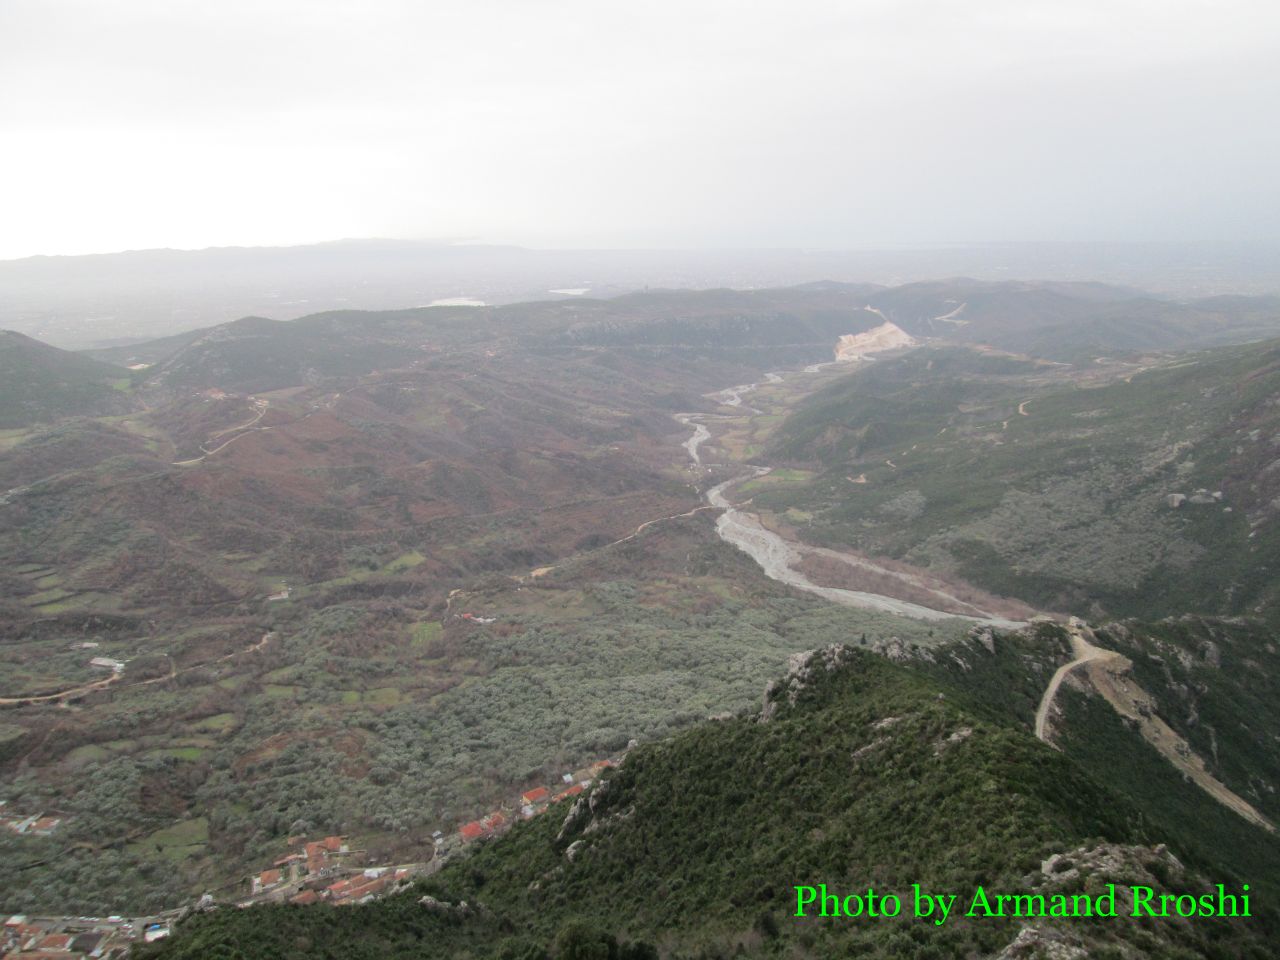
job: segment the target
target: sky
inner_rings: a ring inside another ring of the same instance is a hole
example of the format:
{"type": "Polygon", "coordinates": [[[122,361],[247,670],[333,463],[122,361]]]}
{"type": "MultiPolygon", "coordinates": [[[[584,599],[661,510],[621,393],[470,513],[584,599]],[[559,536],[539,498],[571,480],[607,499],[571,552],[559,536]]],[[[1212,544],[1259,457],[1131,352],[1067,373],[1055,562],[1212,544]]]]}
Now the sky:
{"type": "Polygon", "coordinates": [[[546,247],[784,248],[843,249],[942,241],[1247,240],[1280,238],[1280,5],[1270,0],[967,0],[648,0],[644,3],[561,0],[0,0],[0,258],[161,247],[291,244],[355,237],[445,238],[546,247]]]}

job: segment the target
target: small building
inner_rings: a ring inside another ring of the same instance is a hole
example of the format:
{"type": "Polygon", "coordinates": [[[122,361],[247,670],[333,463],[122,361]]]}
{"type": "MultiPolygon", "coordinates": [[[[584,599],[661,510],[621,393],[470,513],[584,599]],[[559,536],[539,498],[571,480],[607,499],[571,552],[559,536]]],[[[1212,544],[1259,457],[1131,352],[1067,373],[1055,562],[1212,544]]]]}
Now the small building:
{"type": "Polygon", "coordinates": [[[315,903],[321,899],[318,893],[314,890],[306,890],[291,898],[290,902],[294,904],[303,905],[307,905],[315,903]]]}
{"type": "Polygon", "coordinates": [[[320,872],[334,859],[350,852],[346,837],[340,836],[328,836],[321,840],[305,843],[304,851],[307,872],[315,874],[320,872]]]}
{"type": "Polygon", "coordinates": [[[263,872],[252,880],[252,893],[255,894],[261,893],[279,885],[282,881],[282,871],[278,869],[270,869],[263,872]]]}
{"type": "Polygon", "coordinates": [[[580,784],[574,784],[568,788],[554,795],[553,802],[559,802],[568,798],[582,794],[585,788],[580,784]]]}
{"type": "Polygon", "coordinates": [[[326,894],[330,900],[340,900],[348,897],[355,885],[355,880],[349,878],[338,881],[326,888],[326,894]]]}
{"type": "Polygon", "coordinates": [[[473,821],[463,825],[460,829],[460,833],[464,842],[470,842],[481,838],[487,835],[488,831],[482,823],[478,821],[473,821]]]}
{"type": "Polygon", "coordinates": [[[100,931],[81,932],[73,938],[70,949],[87,955],[93,955],[103,941],[105,934],[100,931]]]}
{"type": "Polygon", "coordinates": [[[536,805],[548,802],[550,795],[550,791],[545,787],[541,786],[525,792],[521,797],[522,803],[529,805],[536,805]]]}
{"type": "Polygon", "coordinates": [[[40,950],[55,951],[69,951],[71,942],[74,938],[73,935],[64,933],[58,933],[45,936],[36,944],[36,949],[40,950]]]}

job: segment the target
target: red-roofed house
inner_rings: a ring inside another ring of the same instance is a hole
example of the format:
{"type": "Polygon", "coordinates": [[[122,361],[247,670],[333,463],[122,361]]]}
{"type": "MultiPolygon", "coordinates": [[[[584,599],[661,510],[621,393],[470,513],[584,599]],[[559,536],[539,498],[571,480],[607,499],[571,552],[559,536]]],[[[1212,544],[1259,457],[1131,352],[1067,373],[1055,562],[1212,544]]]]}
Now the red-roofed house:
{"type": "Polygon", "coordinates": [[[464,841],[468,842],[476,840],[486,835],[488,831],[484,825],[476,820],[463,825],[459,830],[464,841]]]}
{"type": "Polygon", "coordinates": [[[557,802],[583,793],[584,789],[581,784],[574,784],[574,785],[558,793],[554,796],[553,801],[557,802]]]}
{"type": "Polygon", "coordinates": [[[354,879],[344,879],[333,884],[326,888],[327,895],[332,899],[342,899],[349,895],[355,884],[354,879]]]}
{"type": "Polygon", "coordinates": [[[349,853],[349,849],[345,837],[337,836],[330,836],[320,840],[306,843],[304,849],[307,872],[312,873],[318,873],[329,863],[332,856],[349,853]]]}
{"type": "Polygon", "coordinates": [[[382,891],[388,885],[390,877],[385,876],[367,879],[355,886],[349,893],[350,902],[357,902],[366,897],[382,891]]]}
{"type": "Polygon", "coordinates": [[[290,902],[294,904],[305,905],[316,903],[320,900],[319,894],[314,890],[306,890],[292,897],[290,902]]]}
{"type": "Polygon", "coordinates": [[[36,945],[36,949],[40,950],[59,951],[69,951],[71,942],[74,938],[72,934],[59,933],[61,934],[50,934],[39,941],[36,945]]]}
{"type": "Polygon", "coordinates": [[[534,805],[547,802],[551,792],[545,787],[540,786],[522,794],[521,799],[524,804],[534,805]]]}
{"type": "Polygon", "coordinates": [[[505,826],[507,822],[505,816],[500,812],[493,812],[482,819],[481,823],[487,832],[495,832],[505,826]]]}
{"type": "Polygon", "coordinates": [[[282,872],[277,869],[272,869],[263,872],[252,880],[252,892],[256,894],[264,891],[281,883],[282,879],[282,872]]]}

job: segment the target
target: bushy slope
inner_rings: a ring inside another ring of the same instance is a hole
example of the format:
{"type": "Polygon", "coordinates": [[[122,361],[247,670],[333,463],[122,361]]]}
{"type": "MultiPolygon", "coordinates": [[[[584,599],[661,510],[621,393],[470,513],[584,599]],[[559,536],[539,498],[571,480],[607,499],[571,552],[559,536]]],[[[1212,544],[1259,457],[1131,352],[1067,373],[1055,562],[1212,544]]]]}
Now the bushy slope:
{"type": "Polygon", "coordinates": [[[1269,297],[1226,297],[1184,302],[1159,299],[1138,291],[1095,283],[982,282],[965,278],[909,284],[874,293],[867,301],[914,336],[986,344],[1021,353],[1058,360],[1072,360],[1117,353],[1183,349],[1266,338],[1280,333],[1280,299],[1269,297]]]}
{"type": "MultiPolygon", "coordinates": [[[[1276,690],[1280,659],[1270,631],[1258,622],[1187,617],[1153,623],[1134,621],[1114,622],[1094,631],[1099,645],[1124,655],[1131,664],[1125,681],[1152,697],[1154,714],[1170,726],[1206,764],[1207,772],[1273,821],[1280,817],[1274,785],[1280,777],[1280,700],[1276,690]]],[[[1238,882],[1249,882],[1269,901],[1279,894],[1280,839],[1264,833],[1205,793],[1164,758],[1090,686],[1073,678],[1060,689],[1052,722],[1052,737],[1078,765],[1146,812],[1159,836],[1180,838],[1179,856],[1205,866],[1223,857],[1221,868],[1238,882]]],[[[1054,669],[1073,658],[1065,629],[1055,624],[1041,622],[1029,631],[997,634],[980,630],[921,667],[927,672],[962,686],[964,700],[991,717],[1031,729],[1037,706],[1054,669]]]]}
{"type": "MultiPolygon", "coordinates": [[[[1165,889],[1198,889],[1202,881],[1144,845],[1162,840],[1138,807],[1115,796],[1064,756],[1012,728],[957,705],[954,688],[868,653],[831,647],[770,689],[771,719],[761,724],[754,716],[709,723],[674,738],[634,750],[620,770],[568,813],[545,814],[404,894],[353,910],[278,907],[219,911],[187,920],[175,939],[144,954],[153,957],[547,957],[617,956],[568,950],[566,927],[580,921],[623,942],[650,944],[667,957],[787,956],[948,957],[991,955],[1018,936],[1022,923],[1014,919],[952,920],[940,927],[907,919],[871,921],[795,919],[795,885],[826,883],[833,889],[908,893],[913,881],[935,890],[971,891],[977,883],[1017,893],[1056,882],[1041,870],[1042,859],[1070,851],[1077,864],[1113,862],[1063,879],[1066,892],[1143,877],[1165,889]],[[468,911],[428,909],[415,902],[424,892],[449,903],[468,902],[468,911]]],[[[1034,922],[1044,935],[1089,947],[1091,956],[1127,956],[1121,945],[1149,957],[1264,957],[1269,919],[1257,918],[1248,925],[1209,920],[1163,927],[1122,921],[1034,922]]]]}
{"type": "Polygon", "coordinates": [[[924,349],[874,364],[812,396],[778,429],[768,459],[822,468],[818,479],[761,496],[759,503],[774,508],[796,507],[816,515],[804,535],[828,545],[845,544],[950,570],[988,589],[1049,609],[1096,617],[1106,614],[1154,618],[1186,612],[1275,615],[1278,583],[1271,572],[1280,558],[1280,532],[1275,505],[1280,494],[1280,409],[1273,400],[1280,389],[1280,341],[1189,355],[1090,389],[1050,385],[1029,365],[989,356],[966,359],[953,350],[924,349]],[[868,482],[854,486],[845,478],[862,473],[868,482]]]}
{"type": "Polygon", "coordinates": [[[13,331],[0,331],[0,429],[16,428],[51,421],[63,416],[78,414],[102,415],[116,412],[128,406],[123,388],[129,385],[129,371],[70,352],[57,349],[13,331]]]}

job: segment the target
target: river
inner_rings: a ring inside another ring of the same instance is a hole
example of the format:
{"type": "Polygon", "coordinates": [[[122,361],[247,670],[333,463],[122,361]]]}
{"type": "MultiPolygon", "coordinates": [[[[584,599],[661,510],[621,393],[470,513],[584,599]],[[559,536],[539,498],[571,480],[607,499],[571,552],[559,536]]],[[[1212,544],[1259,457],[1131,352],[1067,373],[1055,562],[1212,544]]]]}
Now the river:
{"type": "MultiPolygon", "coordinates": [[[[727,500],[724,492],[739,483],[768,474],[771,468],[754,466],[749,472],[717,484],[706,491],[705,498],[708,504],[723,511],[717,519],[716,530],[721,539],[748,554],[769,578],[842,605],[886,612],[926,620],[960,619],[1007,628],[1022,627],[1025,623],[992,616],[968,616],[946,612],[886,595],[817,585],[793,567],[801,558],[798,549],[778,534],[764,527],[755,516],[738,509],[727,500]]],[[[682,413],[675,416],[678,422],[694,428],[694,434],[683,444],[695,466],[702,465],[699,447],[710,438],[710,430],[702,420],[721,418],[710,415],[682,413]]],[[[750,384],[726,389],[710,396],[727,405],[740,408],[743,395],[760,385],[750,384]]],[[[770,383],[782,382],[782,377],[776,373],[768,373],[765,380],[770,383]]]]}

